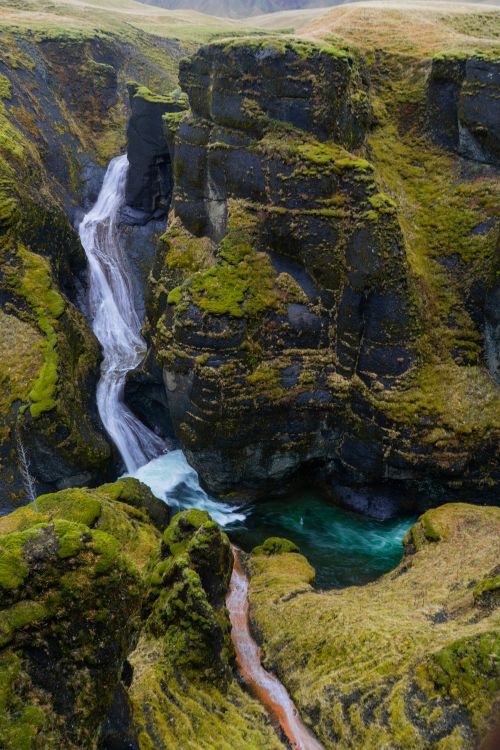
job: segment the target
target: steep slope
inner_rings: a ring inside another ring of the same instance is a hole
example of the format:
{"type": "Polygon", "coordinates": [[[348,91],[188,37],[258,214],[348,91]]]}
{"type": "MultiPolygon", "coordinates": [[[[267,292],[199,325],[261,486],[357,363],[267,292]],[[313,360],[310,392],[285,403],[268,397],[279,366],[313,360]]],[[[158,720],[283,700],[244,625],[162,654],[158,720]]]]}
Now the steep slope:
{"type": "Polygon", "coordinates": [[[5,750],[111,750],[121,746],[136,750],[164,750],[180,746],[196,750],[229,750],[236,747],[248,750],[282,750],[283,746],[259,703],[242,690],[233,673],[233,654],[224,599],[233,564],[228,539],[205,512],[180,512],[167,527],[168,508],[136,480],[127,479],[96,489],[70,489],[38,498],[36,502],[0,519],[0,746],[5,750]]]}
{"type": "Polygon", "coordinates": [[[68,29],[47,29],[41,24],[35,34],[11,26],[0,31],[0,299],[1,305],[0,350],[2,354],[0,410],[0,507],[7,507],[27,493],[20,458],[22,444],[37,491],[102,480],[110,466],[111,452],[95,410],[95,390],[100,358],[99,347],[75,302],[83,303],[85,260],[74,226],[82,216],[82,207],[95,199],[108,158],[124,150],[128,98],[125,81],[139,76],[145,83],[162,85],[166,91],[176,83],[170,72],[182,50],[178,42],[162,45],[141,31],[125,36],[68,29]]]}

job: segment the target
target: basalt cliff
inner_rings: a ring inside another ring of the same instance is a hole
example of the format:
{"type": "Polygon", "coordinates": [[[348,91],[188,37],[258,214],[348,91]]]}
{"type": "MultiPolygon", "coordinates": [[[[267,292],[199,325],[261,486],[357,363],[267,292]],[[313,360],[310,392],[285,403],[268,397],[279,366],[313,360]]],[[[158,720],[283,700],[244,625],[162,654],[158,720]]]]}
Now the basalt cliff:
{"type": "Polygon", "coordinates": [[[149,306],[149,331],[164,380],[173,425],[191,463],[211,492],[262,495],[282,489],[292,477],[307,474],[342,501],[360,507],[393,507],[394,492],[404,487],[408,505],[472,493],[493,494],[498,481],[498,388],[494,381],[498,358],[498,324],[496,312],[494,195],[497,187],[498,124],[491,119],[498,97],[495,62],[478,58],[408,64],[383,55],[371,61],[357,52],[304,42],[246,40],[210,45],[180,65],[180,85],[189,98],[190,113],[164,117],[175,178],[171,214],[156,263],[149,306]]]}

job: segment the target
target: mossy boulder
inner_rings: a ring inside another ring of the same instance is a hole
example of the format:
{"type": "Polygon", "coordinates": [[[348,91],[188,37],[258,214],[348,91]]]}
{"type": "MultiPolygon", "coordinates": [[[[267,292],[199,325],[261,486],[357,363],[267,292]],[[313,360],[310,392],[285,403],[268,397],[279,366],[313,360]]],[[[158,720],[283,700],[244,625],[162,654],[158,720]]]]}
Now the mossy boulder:
{"type": "Polygon", "coordinates": [[[143,505],[144,489],[125,480],[100,491],[70,490],[38,498],[37,507],[31,505],[1,519],[0,541],[0,744],[7,750],[49,748],[64,750],[95,747],[118,685],[123,665],[140,622],[140,610],[145,590],[147,568],[159,557],[160,533],[151,525],[147,512],[149,497],[143,505]]]}
{"type": "Polygon", "coordinates": [[[252,554],[257,555],[279,555],[289,553],[299,553],[300,551],[299,547],[289,540],[277,537],[270,537],[264,541],[262,545],[257,546],[252,550],[252,554]]]}
{"type": "Polygon", "coordinates": [[[122,552],[132,558],[137,568],[141,570],[147,566],[159,549],[159,531],[164,529],[168,522],[169,511],[166,505],[153,496],[149,488],[131,477],[108,485],[103,485],[97,489],[73,488],[39,497],[36,502],[23,507],[0,519],[0,533],[22,531],[37,523],[50,523],[56,519],[63,519],[97,529],[111,535],[119,541],[122,552]]]}
{"type": "Polygon", "coordinates": [[[279,674],[305,720],[311,724],[326,749],[386,748],[475,750],[494,719],[500,692],[499,672],[498,598],[483,599],[484,594],[497,591],[500,508],[451,503],[425,514],[409,532],[407,553],[396,569],[368,585],[321,593],[312,588],[313,572],[306,560],[296,553],[276,556],[254,555],[249,560],[251,617],[262,640],[265,664],[279,674]]]}

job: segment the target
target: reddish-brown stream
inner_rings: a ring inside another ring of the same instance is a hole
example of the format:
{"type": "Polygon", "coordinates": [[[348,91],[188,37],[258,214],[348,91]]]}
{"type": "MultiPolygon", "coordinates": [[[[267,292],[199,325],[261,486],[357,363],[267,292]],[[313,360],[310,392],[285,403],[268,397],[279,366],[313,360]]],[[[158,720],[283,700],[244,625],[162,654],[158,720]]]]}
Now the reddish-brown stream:
{"type": "Polygon", "coordinates": [[[262,667],[259,648],[251,635],[249,623],[248,580],[241,565],[237,552],[233,546],[234,565],[227,602],[232,628],[232,640],[235,648],[238,667],[242,677],[254,694],[266,708],[274,722],[280,725],[293,750],[324,750],[320,744],[302,722],[296,708],[284,687],[277,678],[262,667]]]}

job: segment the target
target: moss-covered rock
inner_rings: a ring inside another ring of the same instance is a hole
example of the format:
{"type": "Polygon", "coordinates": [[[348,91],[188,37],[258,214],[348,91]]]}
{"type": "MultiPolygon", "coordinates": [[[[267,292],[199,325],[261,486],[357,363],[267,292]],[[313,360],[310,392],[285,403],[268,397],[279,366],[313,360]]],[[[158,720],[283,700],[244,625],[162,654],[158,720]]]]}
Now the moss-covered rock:
{"type": "Polygon", "coordinates": [[[425,136],[426,64],[390,57],[361,60],[358,54],[284,40],[245,39],[204,48],[181,66],[180,82],[190,96],[191,112],[169,130],[175,177],[173,209],[154,272],[148,326],[163,375],[174,427],[191,463],[211,491],[265,495],[279,489],[299,471],[315,466],[317,478],[333,485],[350,482],[381,497],[402,487],[416,506],[476,491],[494,495],[497,478],[495,448],[500,432],[498,391],[483,368],[483,299],[492,271],[495,247],[494,208],[498,179],[483,166],[463,172],[456,159],[425,136]],[[354,140],[332,124],[330,103],[348,109],[354,140]],[[367,96],[376,120],[359,119],[358,106],[367,96]],[[330,92],[323,112],[316,111],[326,93],[330,92]]]}
{"type": "Polygon", "coordinates": [[[163,530],[168,523],[169,511],[166,505],[156,498],[147,487],[134,479],[128,478],[96,489],[79,488],[69,489],[39,497],[36,502],[23,507],[0,519],[0,533],[24,531],[34,524],[51,522],[57,519],[64,519],[79,524],[83,524],[111,535],[119,542],[121,551],[131,557],[139,570],[147,567],[151,557],[159,549],[159,531],[163,530]]]}
{"type": "Polygon", "coordinates": [[[302,715],[314,728],[326,748],[406,748],[413,750],[436,748],[473,749],[485,734],[500,695],[500,684],[498,676],[499,622],[498,600],[482,601],[483,591],[496,589],[495,572],[497,564],[500,509],[452,503],[423,515],[407,536],[405,557],[396,569],[369,585],[322,593],[312,588],[313,572],[306,560],[296,553],[276,556],[252,555],[249,565],[251,617],[263,643],[265,665],[277,671],[302,715]]]}
{"type": "Polygon", "coordinates": [[[257,555],[279,555],[289,553],[299,553],[300,551],[299,547],[289,540],[277,537],[270,537],[264,541],[262,545],[257,546],[252,550],[252,554],[257,555]]]}
{"type": "Polygon", "coordinates": [[[242,691],[232,672],[232,650],[229,621],[224,602],[232,569],[232,556],[228,539],[205,511],[191,510],[176,514],[163,536],[163,558],[153,570],[147,608],[148,616],[136,648],[129,658],[135,673],[128,692],[132,703],[132,719],[141,750],[182,746],[198,749],[241,747],[269,750],[282,747],[261,706],[242,691]]]}
{"type": "Polygon", "coordinates": [[[65,750],[95,747],[120,680],[122,667],[140,623],[140,609],[146,589],[147,574],[160,555],[160,534],[150,522],[149,512],[155,515],[153,499],[148,490],[134,480],[124,480],[97,490],[68,490],[39,498],[37,504],[24,507],[0,520],[0,743],[7,750],[34,750],[41,747],[65,750]]]}

